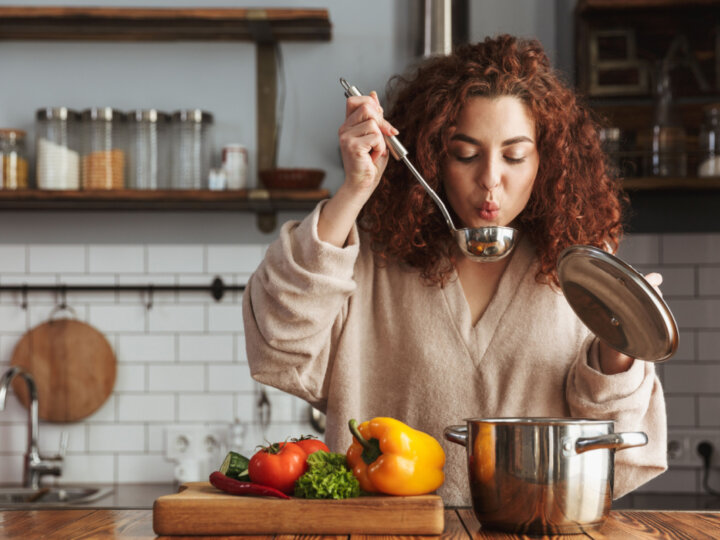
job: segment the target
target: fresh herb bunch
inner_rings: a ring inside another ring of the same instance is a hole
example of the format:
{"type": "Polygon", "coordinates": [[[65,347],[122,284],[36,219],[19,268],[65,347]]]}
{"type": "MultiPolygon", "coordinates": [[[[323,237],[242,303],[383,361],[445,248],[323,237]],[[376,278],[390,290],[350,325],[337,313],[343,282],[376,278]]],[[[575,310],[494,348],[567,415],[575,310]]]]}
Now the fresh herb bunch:
{"type": "Polygon", "coordinates": [[[346,464],[346,454],[328,452],[320,450],[313,453],[307,457],[308,470],[296,481],[294,495],[301,498],[312,499],[344,499],[360,496],[360,484],[346,464]]]}

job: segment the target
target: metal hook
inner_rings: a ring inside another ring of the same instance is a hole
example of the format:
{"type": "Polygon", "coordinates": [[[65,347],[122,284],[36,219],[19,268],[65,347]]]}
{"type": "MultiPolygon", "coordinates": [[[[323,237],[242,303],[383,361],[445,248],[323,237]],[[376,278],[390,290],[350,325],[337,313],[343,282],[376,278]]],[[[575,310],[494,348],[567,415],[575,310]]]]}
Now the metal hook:
{"type": "Polygon", "coordinates": [[[62,310],[66,310],[67,308],[67,289],[66,285],[61,285],[59,289],[60,297],[60,301],[58,305],[59,309],[62,310]]]}
{"type": "Polygon", "coordinates": [[[21,306],[23,310],[27,310],[28,306],[28,285],[25,283],[23,286],[21,294],[22,294],[21,306]]]}
{"type": "Polygon", "coordinates": [[[64,312],[68,312],[74,319],[78,319],[77,313],[75,311],[72,307],[68,305],[67,300],[67,285],[61,283],[57,289],[60,295],[60,300],[50,313],[49,320],[53,320],[54,317],[59,313],[64,312]]]}
{"type": "Polygon", "coordinates": [[[224,295],[225,289],[225,285],[222,279],[219,276],[214,278],[210,288],[211,294],[216,301],[218,301],[222,299],[224,295]]]}
{"type": "Polygon", "coordinates": [[[268,398],[267,393],[264,387],[260,387],[260,394],[256,406],[256,411],[259,421],[263,437],[264,439],[271,421],[271,404],[268,398]]]}
{"type": "Polygon", "coordinates": [[[149,284],[147,288],[148,295],[148,299],[146,303],[146,308],[147,310],[151,310],[153,306],[154,288],[153,284],[149,284]]]}

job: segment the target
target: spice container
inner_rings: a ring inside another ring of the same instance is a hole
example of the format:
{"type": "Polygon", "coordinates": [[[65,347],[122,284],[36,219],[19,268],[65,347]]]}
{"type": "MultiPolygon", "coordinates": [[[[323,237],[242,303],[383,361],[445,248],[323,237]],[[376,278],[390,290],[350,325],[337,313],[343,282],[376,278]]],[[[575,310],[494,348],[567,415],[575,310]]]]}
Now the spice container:
{"type": "Polygon", "coordinates": [[[223,168],[225,172],[227,181],[226,188],[231,190],[236,189],[244,189],[247,184],[248,153],[246,148],[242,145],[238,144],[229,144],[222,147],[222,160],[223,168]]]}
{"type": "Polygon", "coordinates": [[[76,111],[63,107],[49,107],[37,110],[35,123],[36,139],[36,180],[38,189],[78,190],[80,185],[80,163],[79,156],[80,148],[79,115],[76,111]]]}
{"type": "Polygon", "coordinates": [[[126,122],[124,114],[111,108],[93,108],[83,111],[81,120],[83,136],[82,175],[82,189],[123,189],[125,185],[126,151],[126,122]]]}
{"type": "Polygon", "coordinates": [[[172,174],[171,184],[173,189],[202,189],[208,187],[208,176],[210,171],[212,154],[212,134],[213,118],[212,114],[196,109],[176,111],[172,116],[171,129],[171,152],[172,174]]]}
{"type": "Polygon", "coordinates": [[[138,110],[128,113],[128,187],[136,189],[168,189],[170,174],[169,143],[169,126],[170,118],[168,114],[152,109],[138,110]]]}
{"type": "Polygon", "coordinates": [[[25,150],[25,131],[17,129],[0,129],[0,158],[2,167],[0,169],[0,188],[13,190],[27,188],[28,166],[25,150]]]}
{"type": "Polygon", "coordinates": [[[699,133],[698,142],[700,163],[698,167],[698,177],[720,176],[720,103],[716,103],[706,107],[705,111],[704,120],[699,133]]]}

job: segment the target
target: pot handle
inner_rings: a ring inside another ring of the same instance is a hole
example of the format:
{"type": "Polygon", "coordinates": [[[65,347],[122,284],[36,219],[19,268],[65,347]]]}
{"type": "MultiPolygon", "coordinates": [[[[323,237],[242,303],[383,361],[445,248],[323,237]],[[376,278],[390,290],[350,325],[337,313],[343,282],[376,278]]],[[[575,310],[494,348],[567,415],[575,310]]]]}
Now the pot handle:
{"type": "Polygon", "coordinates": [[[627,432],[623,433],[615,433],[594,437],[582,437],[575,440],[574,442],[570,439],[566,439],[563,443],[563,453],[568,454],[574,453],[579,454],[592,450],[601,449],[610,449],[621,450],[634,447],[645,446],[648,442],[648,436],[643,432],[627,432]]]}
{"type": "Polygon", "coordinates": [[[446,440],[450,441],[463,446],[467,446],[467,425],[452,425],[454,426],[449,426],[444,429],[444,436],[446,440]]]}

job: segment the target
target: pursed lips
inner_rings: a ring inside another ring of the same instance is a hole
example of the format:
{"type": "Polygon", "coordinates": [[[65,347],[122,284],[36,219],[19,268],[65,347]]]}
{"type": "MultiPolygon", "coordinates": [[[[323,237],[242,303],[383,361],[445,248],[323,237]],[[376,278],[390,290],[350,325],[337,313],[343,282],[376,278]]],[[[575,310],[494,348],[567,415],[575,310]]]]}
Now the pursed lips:
{"type": "Polygon", "coordinates": [[[478,216],[485,220],[491,221],[497,218],[500,208],[498,204],[494,202],[490,201],[486,201],[480,205],[477,209],[478,216]]]}

